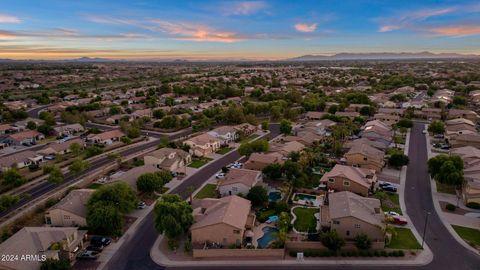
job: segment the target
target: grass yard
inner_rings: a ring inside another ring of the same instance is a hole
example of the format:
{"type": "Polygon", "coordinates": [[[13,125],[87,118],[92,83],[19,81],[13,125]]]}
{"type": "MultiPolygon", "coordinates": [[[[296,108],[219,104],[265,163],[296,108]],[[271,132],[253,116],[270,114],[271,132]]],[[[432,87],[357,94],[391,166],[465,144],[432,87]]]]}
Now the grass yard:
{"type": "Polygon", "coordinates": [[[452,226],[458,235],[470,245],[475,248],[480,246],[480,230],[461,226],[456,225],[452,225],[452,226]]]}
{"type": "MultiPolygon", "coordinates": [[[[385,211],[394,211],[400,214],[402,214],[402,213],[399,202],[399,197],[398,193],[384,192],[382,193],[384,193],[388,196],[387,197],[382,203],[382,210],[385,211]]],[[[376,198],[380,199],[376,193],[374,196],[376,198]]]]}
{"type": "Polygon", "coordinates": [[[93,183],[91,184],[86,188],[93,189],[97,189],[102,186],[104,185],[97,183],[93,183]]]}
{"type": "Polygon", "coordinates": [[[196,199],[212,198],[216,198],[217,197],[216,186],[215,184],[206,184],[195,196],[196,199]]]}
{"type": "Polygon", "coordinates": [[[194,158],[190,164],[187,166],[194,168],[199,168],[203,166],[208,163],[208,162],[212,160],[212,159],[204,157],[200,158],[194,158]]]}
{"type": "Polygon", "coordinates": [[[389,244],[386,247],[393,249],[422,249],[421,245],[419,244],[410,229],[406,228],[395,228],[395,233],[393,234],[389,244]]]}
{"type": "Polygon", "coordinates": [[[218,154],[219,154],[223,155],[231,151],[234,148],[228,147],[221,147],[220,149],[215,152],[218,154]]]}
{"type": "Polygon", "coordinates": [[[319,208],[303,208],[299,207],[294,209],[293,212],[296,216],[297,218],[295,219],[294,226],[297,231],[302,232],[316,231],[317,222],[316,217],[313,215],[319,212],[319,208]]]}
{"type": "Polygon", "coordinates": [[[257,218],[259,222],[265,222],[271,216],[276,214],[276,213],[275,209],[270,209],[264,208],[266,209],[261,209],[257,214],[257,218]]]}
{"type": "Polygon", "coordinates": [[[456,195],[456,193],[455,188],[456,187],[441,183],[440,184],[437,180],[436,184],[437,188],[437,192],[445,193],[450,194],[456,195]]]}
{"type": "Polygon", "coordinates": [[[261,135],[255,134],[253,134],[248,137],[244,138],[239,141],[240,144],[252,141],[254,139],[260,136],[261,135]]]}

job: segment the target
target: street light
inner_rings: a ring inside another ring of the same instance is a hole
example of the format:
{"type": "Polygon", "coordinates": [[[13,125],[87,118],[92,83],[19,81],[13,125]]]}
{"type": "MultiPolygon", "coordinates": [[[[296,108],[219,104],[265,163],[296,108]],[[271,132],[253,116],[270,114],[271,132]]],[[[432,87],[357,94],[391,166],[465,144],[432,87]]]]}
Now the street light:
{"type": "Polygon", "coordinates": [[[422,249],[424,246],[425,238],[426,234],[426,230],[428,222],[428,218],[431,213],[428,211],[426,211],[425,221],[423,233],[422,242],[422,249]]]}

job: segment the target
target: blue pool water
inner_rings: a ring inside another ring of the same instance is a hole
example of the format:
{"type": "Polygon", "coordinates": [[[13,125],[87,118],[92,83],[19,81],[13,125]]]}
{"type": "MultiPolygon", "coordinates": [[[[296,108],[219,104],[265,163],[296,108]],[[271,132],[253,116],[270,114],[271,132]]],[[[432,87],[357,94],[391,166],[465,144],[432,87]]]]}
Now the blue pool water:
{"type": "Polygon", "coordinates": [[[258,246],[260,248],[264,248],[268,247],[268,244],[274,240],[276,240],[277,236],[278,229],[277,228],[269,227],[265,227],[261,230],[264,232],[264,235],[260,238],[257,240],[258,246]]]}
{"type": "Polygon", "coordinates": [[[316,196],[312,195],[304,194],[296,194],[295,199],[296,200],[301,200],[315,202],[316,200],[316,196]]]}
{"type": "Polygon", "coordinates": [[[277,191],[273,191],[269,193],[269,201],[277,201],[281,199],[281,193],[277,191]]]}

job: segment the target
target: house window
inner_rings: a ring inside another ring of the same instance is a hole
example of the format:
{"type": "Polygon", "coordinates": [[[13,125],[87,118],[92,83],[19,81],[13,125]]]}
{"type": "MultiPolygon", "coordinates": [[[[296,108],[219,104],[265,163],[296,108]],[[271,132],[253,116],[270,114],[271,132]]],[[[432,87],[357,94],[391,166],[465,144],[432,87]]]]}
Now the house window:
{"type": "Polygon", "coordinates": [[[237,187],[232,187],[232,191],[236,191],[234,192],[238,191],[238,188],[237,187]]]}
{"type": "Polygon", "coordinates": [[[348,181],[343,181],[343,185],[346,186],[350,186],[350,182],[348,181]]]}
{"type": "Polygon", "coordinates": [[[340,221],[334,220],[333,219],[333,224],[339,225],[340,223],[340,221]]]}
{"type": "Polygon", "coordinates": [[[350,235],[350,231],[348,229],[346,232],[346,236],[349,236],[350,235]]]}
{"type": "Polygon", "coordinates": [[[330,179],[329,177],[328,182],[333,183],[335,182],[335,179],[331,178],[330,179]]]}
{"type": "Polygon", "coordinates": [[[70,216],[66,215],[64,215],[64,219],[70,219],[70,216]]]}
{"type": "Polygon", "coordinates": [[[366,161],[367,159],[367,157],[364,157],[363,160],[366,161]]]}
{"type": "Polygon", "coordinates": [[[358,229],[360,228],[360,224],[355,224],[354,227],[358,229]]]}
{"type": "Polygon", "coordinates": [[[233,230],[233,233],[236,234],[240,234],[240,230],[233,230]]]}

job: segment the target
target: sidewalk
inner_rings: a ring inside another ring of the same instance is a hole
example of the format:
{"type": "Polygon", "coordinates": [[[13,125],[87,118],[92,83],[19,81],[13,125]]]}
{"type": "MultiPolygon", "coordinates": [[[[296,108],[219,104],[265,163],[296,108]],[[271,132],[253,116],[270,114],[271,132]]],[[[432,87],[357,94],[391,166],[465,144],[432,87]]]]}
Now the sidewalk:
{"type": "MultiPolygon", "coordinates": [[[[480,252],[465,242],[455,231],[451,225],[459,225],[469,227],[471,226],[461,225],[464,224],[470,224],[471,221],[467,221],[463,219],[468,219],[475,220],[475,218],[471,218],[463,216],[452,214],[446,213],[441,209],[440,202],[441,198],[445,198],[445,194],[437,192],[436,181],[430,178],[431,186],[432,197],[435,209],[436,212],[443,224],[454,238],[459,243],[467,249],[475,253],[480,255],[480,252]],[[451,215],[459,216],[457,217],[452,217],[451,215]],[[461,223],[463,224],[456,224],[461,223]]],[[[430,138],[428,133],[425,134],[426,139],[426,143],[428,159],[437,155],[432,152],[430,141],[430,138]]],[[[478,224],[476,228],[480,227],[478,224]]]]}

